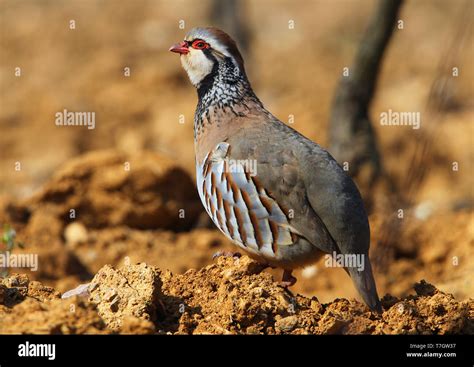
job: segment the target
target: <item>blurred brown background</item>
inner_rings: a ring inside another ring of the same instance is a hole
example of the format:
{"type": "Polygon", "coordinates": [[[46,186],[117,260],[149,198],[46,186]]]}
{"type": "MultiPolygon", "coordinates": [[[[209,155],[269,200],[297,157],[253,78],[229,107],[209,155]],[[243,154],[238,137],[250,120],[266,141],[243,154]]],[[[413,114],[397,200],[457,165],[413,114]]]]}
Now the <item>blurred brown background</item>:
{"type": "MultiPolygon", "coordinates": [[[[0,0],[0,153],[1,222],[13,225],[27,252],[38,251],[42,270],[31,276],[64,290],[89,277],[104,264],[122,262],[125,256],[179,272],[211,263],[211,253],[231,245],[203,218],[191,185],[180,188],[193,197],[175,196],[176,208],[191,206],[192,218],[184,227],[160,219],[161,203],[136,214],[133,207],[118,220],[109,219],[128,206],[147,205],[157,188],[176,186],[183,178],[160,181],[163,173],[181,166],[194,181],[193,115],[197,97],[176,56],[168,52],[169,45],[180,41],[191,27],[220,24],[212,15],[212,1],[27,1],[0,0]],[[96,112],[96,128],[55,126],[55,113],[63,110],[96,112]],[[134,161],[130,174],[114,186],[109,181],[117,180],[122,161],[134,161]],[[105,156],[96,152],[78,164],[72,160],[88,152],[111,149],[105,156]],[[65,216],[71,205],[83,208],[75,219],[65,216]],[[143,192],[148,194],[128,203],[127,196],[143,192]],[[157,163],[143,151],[159,152],[157,163]],[[125,66],[131,69],[130,77],[123,76],[125,66]],[[15,76],[15,67],[21,67],[21,77],[15,76]],[[21,171],[15,171],[15,162],[21,162],[21,171]],[[70,20],[75,20],[75,30],[69,28],[70,20]],[[185,29],[179,29],[180,19],[185,21],[185,29]],[[96,184],[90,177],[108,182],[96,184]],[[179,124],[180,115],[184,115],[185,123],[179,124]],[[99,200],[95,190],[102,192],[99,200]]],[[[383,63],[371,114],[385,170],[394,187],[376,186],[370,194],[379,202],[370,213],[374,257],[380,258],[375,270],[381,293],[405,294],[422,277],[462,299],[473,295],[472,161],[473,157],[473,53],[472,32],[454,61],[460,75],[448,85],[448,103],[434,122],[425,112],[431,86],[439,73],[439,66],[453,41],[463,9],[472,13],[472,6],[461,0],[447,1],[406,1],[400,15],[405,27],[395,31],[383,63]],[[410,208],[401,203],[389,208],[384,200],[390,194],[403,195],[412,161],[420,136],[429,141],[429,154],[421,162],[427,173],[410,198],[410,208]],[[381,111],[421,111],[421,129],[379,125],[381,111]],[[393,234],[390,223],[403,220],[403,229],[393,234]],[[404,219],[397,218],[393,209],[404,208],[404,219]],[[458,162],[459,171],[453,171],[452,162],[458,162]]],[[[292,127],[320,144],[327,147],[331,100],[344,67],[349,68],[377,1],[280,1],[239,1],[240,18],[244,27],[246,69],[255,91],[267,108],[284,122],[294,115],[292,127]],[[287,26],[294,19],[294,30],[287,26]]],[[[322,263],[300,272],[295,290],[328,301],[336,297],[354,297],[356,292],[341,269],[326,269],[322,263]]],[[[160,193],[165,205],[169,195],[160,193]]]]}

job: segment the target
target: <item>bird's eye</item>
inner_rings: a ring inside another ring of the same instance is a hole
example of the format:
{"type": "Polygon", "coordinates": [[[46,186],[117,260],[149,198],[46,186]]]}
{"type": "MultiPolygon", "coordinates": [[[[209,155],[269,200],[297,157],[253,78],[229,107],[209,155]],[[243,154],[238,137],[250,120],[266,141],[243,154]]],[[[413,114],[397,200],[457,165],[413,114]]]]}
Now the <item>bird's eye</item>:
{"type": "Polygon", "coordinates": [[[199,40],[197,40],[192,43],[192,47],[196,49],[205,49],[209,47],[209,46],[206,42],[199,40]]]}

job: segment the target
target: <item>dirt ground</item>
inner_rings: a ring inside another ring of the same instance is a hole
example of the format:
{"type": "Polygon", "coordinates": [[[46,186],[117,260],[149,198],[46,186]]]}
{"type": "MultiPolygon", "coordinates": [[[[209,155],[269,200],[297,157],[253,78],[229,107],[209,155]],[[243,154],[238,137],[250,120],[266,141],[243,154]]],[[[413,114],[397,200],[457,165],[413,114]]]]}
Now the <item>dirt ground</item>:
{"type": "Polygon", "coordinates": [[[261,265],[245,256],[240,258],[219,258],[217,262],[199,270],[192,269],[179,276],[144,263],[116,268],[106,265],[94,277],[89,288],[91,294],[87,297],[76,296],[71,299],[61,300],[57,291],[38,282],[30,281],[25,275],[17,275],[4,279],[0,285],[0,333],[39,333],[62,334],[84,333],[165,334],[383,334],[446,334],[474,332],[472,303],[456,301],[453,296],[440,291],[430,284],[423,281],[414,285],[416,294],[402,299],[386,295],[382,300],[385,311],[382,315],[375,315],[359,302],[340,298],[324,305],[315,297],[309,298],[295,294],[275,284],[270,274],[261,273],[261,265]]]}
{"type": "MultiPolygon", "coordinates": [[[[375,316],[361,303],[347,274],[341,269],[325,267],[324,261],[296,272],[298,283],[287,291],[277,284],[282,271],[262,269],[247,257],[211,259],[215,251],[236,249],[211,223],[203,209],[195,188],[192,118],[197,99],[176,58],[165,50],[194,25],[207,25],[206,4],[197,8],[190,2],[144,1],[103,2],[100,8],[94,2],[71,1],[56,5],[31,1],[4,1],[0,3],[1,31],[0,86],[0,224],[12,227],[24,248],[13,248],[13,254],[39,254],[38,270],[12,269],[0,282],[0,333],[212,333],[423,334],[474,333],[474,250],[472,153],[474,108],[473,101],[472,47],[466,47],[455,61],[461,72],[450,88],[450,107],[434,120],[422,111],[422,129],[382,126],[376,122],[382,110],[425,111],[426,101],[442,52],[456,29],[456,15],[464,2],[420,1],[407,3],[402,13],[406,28],[396,31],[385,59],[376,97],[371,111],[387,175],[394,181],[393,189],[379,184],[369,193],[376,203],[369,214],[372,236],[371,251],[379,293],[383,300],[384,314],[375,316]],[[57,127],[53,115],[62,109],[96,111],[97,124],[94,130],[78,127],[57,127]],[[430,154],[422,163],[428,174],[413,191],[406,183],[411,164],[420,136],[429,141],[430,154]],[[90,295],[62,300],[60,294],[90,281],[90,295]],[[387,202],[409,194],[411,202],[401,201],[390,207],[387,202]],[[177,29],[178,19],[186,19],[186,30],[177,29]],[[77,20],[77,30],[68,29],[69,19],[77,20]],[[131,66],[131,77],[123,77],[123,67],[131,66]],[[17,65],[22,68],[22,77],[13,76],[17,65]]],[[[329,105],[343,66],[349,65],[375,2],[305,1],[294,4],[282,1],[272,1],[273,16],[266,14],[268,2],[244,2],[253,34],[246,62],[254,88],[269,110],[284,121],[291,115],[295,116],[294,128],[325,146],[329,105]],[[288,14],[297,21],[294,33],[288,32],[288,14]]]]}

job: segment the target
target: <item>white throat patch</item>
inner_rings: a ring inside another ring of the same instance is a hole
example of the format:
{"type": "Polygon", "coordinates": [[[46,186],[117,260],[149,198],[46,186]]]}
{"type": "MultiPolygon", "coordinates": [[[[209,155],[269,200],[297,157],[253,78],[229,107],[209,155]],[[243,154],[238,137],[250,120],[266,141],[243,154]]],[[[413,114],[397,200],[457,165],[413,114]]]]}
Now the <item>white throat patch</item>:
{"type": "Polygon", "coordinates": [[[183,68],[185,69],[192,84],[197,87],[200,82],[209,74],[211,73],[213,66],[213,62],[209,59],[206,56],[201,50],[195,50],[190,47],[190,52],[180,57],[183,68]]]}

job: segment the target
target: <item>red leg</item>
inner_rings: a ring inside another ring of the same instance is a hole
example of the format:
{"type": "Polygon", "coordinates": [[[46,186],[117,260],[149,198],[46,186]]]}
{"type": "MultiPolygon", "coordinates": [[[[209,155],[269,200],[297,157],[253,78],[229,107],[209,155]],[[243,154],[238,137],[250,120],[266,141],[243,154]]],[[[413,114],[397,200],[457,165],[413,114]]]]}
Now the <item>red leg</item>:
{"type": "Polygon", "coordinates": [[[290,270],[284,269],[283,273],[282,280],[280,283],[280,285],[286,288],[291,286],[295,284],[297,280],[293,275],[292,277],[292,270],[290,270]]]}

